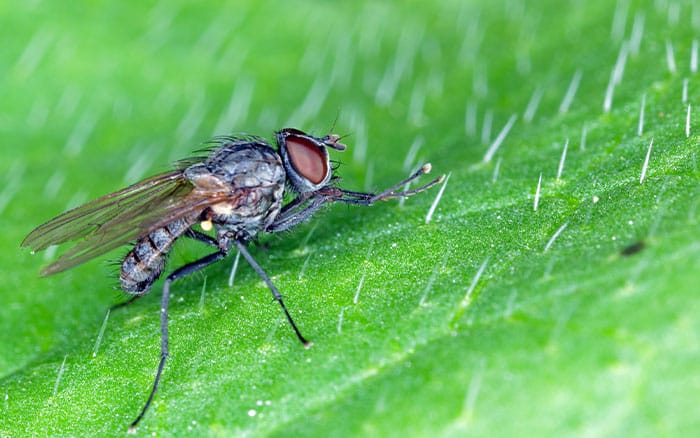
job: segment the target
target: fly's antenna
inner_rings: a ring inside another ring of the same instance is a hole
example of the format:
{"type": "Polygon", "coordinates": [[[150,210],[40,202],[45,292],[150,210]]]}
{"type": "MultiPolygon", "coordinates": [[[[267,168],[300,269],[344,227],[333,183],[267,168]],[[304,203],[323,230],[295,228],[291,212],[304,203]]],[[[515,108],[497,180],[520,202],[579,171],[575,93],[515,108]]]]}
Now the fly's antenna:
{"type": "Polygon", "coordinates": [[[340,112],[340,108],[337,108],[335,117],[330,127],[329,133],[333,133],[333,132],[335,129],[335,127],[339,118],[340,112]]]}

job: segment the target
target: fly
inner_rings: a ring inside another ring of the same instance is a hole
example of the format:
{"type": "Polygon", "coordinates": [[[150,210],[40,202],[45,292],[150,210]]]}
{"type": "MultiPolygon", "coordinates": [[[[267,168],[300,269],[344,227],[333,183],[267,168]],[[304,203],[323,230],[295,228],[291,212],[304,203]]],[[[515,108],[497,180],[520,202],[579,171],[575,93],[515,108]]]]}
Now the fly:
{"type": "Polygon", "coordinates": [[[177,239],[188,236],[213,248],[214,252],[175,270],[166,277],[162,291],[161,314],[161,351],[160,360],[150,393],[139,414],[129,427],[132,431],[142,419],[154,398],[168,354],[168,309],[171,283],[202,269],[222,259],[235,247],[264,281],[281,307],[293,331],[305,347],[313,345],[301,333],[286,307],[281,295],[268,276],[247,250],[247,246],[260,232],[273,233],[287,230],[305,221],[326,204],[337,202],[368,206],[377,201],[409,196],[423,191],[441,182],[442,176],[413,190],[400,191],[405,185],[430,171],[430,164],[426,164],[406,179],[379,193],[354,192],[337,187],[338,177],[334,175],[327,148],[343,151],[346,147],[335,134],[316,137],[296,129],[286,128],[276,133],[276,150],[263,138],[252,136],[227,136],[214,138],[203,156],[179,162],[175,169],[152,177],[59,215],[35,229],[24,240],[21,246],[37,251],[62,243],[79,240],[77,244],[40,271],[43,276],[55,274],[76,266],[125,244],[136,242],[121,264],[120,275],[121,288],[133,297],[126,304],[148,293],[165,268],[166,256],[177,239]],[[204,231],[214,230],[214,237],[196,230],[196,224],[204,231]],[[292,199],[284,204],[284,193],[289,191],[292,199]]]}

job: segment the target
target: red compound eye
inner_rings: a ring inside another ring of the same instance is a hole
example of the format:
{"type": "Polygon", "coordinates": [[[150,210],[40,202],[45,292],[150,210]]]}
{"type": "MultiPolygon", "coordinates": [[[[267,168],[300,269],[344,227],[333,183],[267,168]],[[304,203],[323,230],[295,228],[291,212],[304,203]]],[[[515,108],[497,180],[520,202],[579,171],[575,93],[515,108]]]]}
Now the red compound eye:
{"type": "Polygon", "coordinates": [[[299,175],[315,185],[322,183],[327,177],[329,170],[329,164],[327,156],[322,148],[305,138],[294,136],[288,136],[286,139],[286,148],[290,162],[299,175]]]}

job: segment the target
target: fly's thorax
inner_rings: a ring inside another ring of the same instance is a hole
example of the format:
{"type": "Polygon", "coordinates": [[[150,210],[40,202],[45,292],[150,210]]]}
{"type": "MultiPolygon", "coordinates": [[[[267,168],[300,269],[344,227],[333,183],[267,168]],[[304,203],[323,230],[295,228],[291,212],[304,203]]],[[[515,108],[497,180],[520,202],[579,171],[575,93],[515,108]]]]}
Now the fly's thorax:
{"type": "Polygon", "coordinates": [[[195,185],[195,189],[201,192],[226,193],[227,200],[209,206],[212,215],[211,219],[218,232],[222,232],[242,238],[253,238],[257,233],[266,229],[274,220],[281,209],[285,190],[286,174],[281,158],[275,150],[261,141],[234,141],[222,145],[205,161],[185,169],[184,174],[195,185]]]}
{"type": "Polygon", "coordinates": [[[221,176],[226,180],[232,182],[235,187],[253,187],[283,184],[285,180],[285,173],[281,158],[273,148],[266,144],[259,142],[236,142],[223,146],[204,162],[207,167],[213,173],[221,176]]]}

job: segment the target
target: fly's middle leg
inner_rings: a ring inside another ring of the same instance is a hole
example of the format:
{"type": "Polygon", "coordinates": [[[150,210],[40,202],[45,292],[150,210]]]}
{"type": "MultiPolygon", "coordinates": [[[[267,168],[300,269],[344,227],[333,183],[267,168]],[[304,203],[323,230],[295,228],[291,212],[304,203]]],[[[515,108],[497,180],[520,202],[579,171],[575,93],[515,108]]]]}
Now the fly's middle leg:
{"type": "Polygon", "coordinates": [[[306,348],[312,347],[313,343],[304,338],[294,321],[284,303],[282,296],[268,276],[248,251],[245,244],[239,240],[235,240],[235,245],[239,251],[253,268],[256,272],[265,282],[272,293],[275,300],[280,304],[287,319],[298,338],[306,348]]]}

